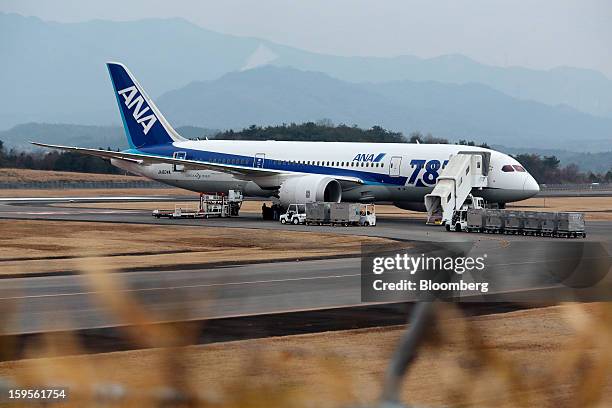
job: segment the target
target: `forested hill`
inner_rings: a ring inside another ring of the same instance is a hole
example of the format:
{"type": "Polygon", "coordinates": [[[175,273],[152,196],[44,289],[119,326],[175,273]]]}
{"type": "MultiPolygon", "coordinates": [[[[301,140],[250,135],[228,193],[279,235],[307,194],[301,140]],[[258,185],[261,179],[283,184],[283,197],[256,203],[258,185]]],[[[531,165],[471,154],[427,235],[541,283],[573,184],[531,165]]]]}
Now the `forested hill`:
{"type": "Polygon", "coordinates": [[[214,138],[219,139],[244,140],[267,140],[290,141],[321,141],[354,142],[402,143],[407,141],[402,133],[387,130],[379,126],[375,126],[369,129],[363,129],[356,126],[351,126],[343,125],[333,126],[329,123],[325,121],[315,123],[311,122],[300,124],[294,124],[262,127],[252,126],[239,131],[230,130],[218,133],[214,138]]]}
{"type": "MultiPolygon", "coordinates": [[[[35,141],[43,143],[94,148],[125,149],[129,146],[122,126],[97,126],[54,123],[27,123],[15,126],[10,129],[0,132],[0,139],[4,144],[6,150],[15,149],[21,151],[28,151],[36,149],[29,141],[35,141]]],[[[202,138],[213,135],[219,131],[201,127],[189,126],[177,127],[177,132],[187,138],[202,138]]]]}
{"type": "MultiPolygon", "coordinates": [[[[51,151],[47,149],[34,148],[28,141],[33,140],[52,144],[73,145],[84,147],[122,149],[127,145],[123,130],[119,127],[106,127],[60,124],[24,124],[0,133],[0,167],[10,167],[34,169],[110,173],[117,172],[116,168],[102,160],[74,153],[51,151]]],[[[378,125],[368,129],[342,124],[336,126],[329,120],[324,119],[317,122],[295,123],[275,126],[259,127],[253,125],[239,131],[230,130],[220,131],[191,126],[178,127],[177,131],[185,137],[192,139],[213,138],[231,140],[262,140],[367,142],[372,143],[454,143],[489,147],[480,141],[450,140],[414,131],[407,137],[400,132],[390,131],[378,125]]],[[[596,154],[532,149],[514,151],[497,145],[497,150],[514,154],[541,183],[583,182],[606,181],[612,180],[612,170],[610,166],[610,152],[596,154]]]]}

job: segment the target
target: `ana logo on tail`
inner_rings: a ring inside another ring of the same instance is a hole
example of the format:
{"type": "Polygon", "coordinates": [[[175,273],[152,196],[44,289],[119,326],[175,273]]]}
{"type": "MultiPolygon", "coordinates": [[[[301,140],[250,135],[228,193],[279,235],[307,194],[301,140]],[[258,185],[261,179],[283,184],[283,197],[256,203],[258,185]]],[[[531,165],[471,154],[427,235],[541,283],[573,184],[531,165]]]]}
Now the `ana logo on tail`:
{"type": "Polygon", "coordinates": [[[117,92],[124,98],[124,102],[127,108],[130,110],[134,107],[133,116],[136,121],[143,126],[143,131],[146,136],[157,120],[156,116],[151,112],[148,116],[143,116],[150,111],[150,107],[146,104],[143,96],[137,90],[136,86],[131,86],[117,92]]]}

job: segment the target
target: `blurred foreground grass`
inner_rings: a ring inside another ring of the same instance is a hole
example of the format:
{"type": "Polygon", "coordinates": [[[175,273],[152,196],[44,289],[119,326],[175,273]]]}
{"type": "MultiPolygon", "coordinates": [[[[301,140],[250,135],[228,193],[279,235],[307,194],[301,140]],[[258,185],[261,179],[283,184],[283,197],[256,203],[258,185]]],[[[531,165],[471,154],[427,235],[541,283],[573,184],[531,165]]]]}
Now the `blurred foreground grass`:
{"type": "MultiPolygon", "coordinates": [[[[25,351],[26,360],[0,362],[0,377],[5,387],[38,388],[65,386],[69,388],[69,400],[51,406],[90,407],[323,407],[375,406],[386,366],[404,327],[393,327],[293,336],[200,346],[194,345],[200,332],[207,328],[195,323],[178,323],[167,326],[154,325],[155,318],[123,290],[119,274],[108,273],[106,268],[84,263],[82,269],[93,292],[101,294],[95,300],[127,324],[126,335],[143,350],[126,352],[86,355],[77,337],[69,334],[49,334],[25,351]],[[68,353],[74,357],[56,357],[68,353]]],[[[612,407],[612,305],[608,303],[574,304],[477,317],[465,317],[451,305],[438,305],[425,342],[403,383],[402,401],[419,406],[546,407],[612,407]]],[[[0,352],[5,360],[17,345],[0,336],[0,352]]],[[[32,401],[6,406],[35,406],[32,401]]],[[[176,309],[176,319],[180,320],[186,311],[176,309]]],[[[12,310],[1,310],[4,320],[12,310]]]]}

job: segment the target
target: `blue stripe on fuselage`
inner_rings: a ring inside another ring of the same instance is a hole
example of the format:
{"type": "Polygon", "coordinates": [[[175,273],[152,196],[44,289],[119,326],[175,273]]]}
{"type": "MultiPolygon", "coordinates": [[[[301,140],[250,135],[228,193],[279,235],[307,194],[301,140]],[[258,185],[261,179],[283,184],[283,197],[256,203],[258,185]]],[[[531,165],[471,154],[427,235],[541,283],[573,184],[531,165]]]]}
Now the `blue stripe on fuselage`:
{"type": "MultiPolygon", "coordinates": [[[[359,178],[366,184],[399,185],[404,186],[408,178],[402,176],[392,177],[386,174],[365,171],[361,170],[306,164],[292,163],[286,160],[271,159],[266,156],[262,169],[267,169],[285,171],[327,175],[332,176],[342,176],[359,178]]],[[[172,145],[159,145],[138,149],[131,149],[127,152],[167,157],[171,158],[175,152],[186,152],[188,160],[200,161],[205,163],[233,165],[254,168],[255,156],[247,156],[201,150],[185,149],[180,149],[172,145]]]]}

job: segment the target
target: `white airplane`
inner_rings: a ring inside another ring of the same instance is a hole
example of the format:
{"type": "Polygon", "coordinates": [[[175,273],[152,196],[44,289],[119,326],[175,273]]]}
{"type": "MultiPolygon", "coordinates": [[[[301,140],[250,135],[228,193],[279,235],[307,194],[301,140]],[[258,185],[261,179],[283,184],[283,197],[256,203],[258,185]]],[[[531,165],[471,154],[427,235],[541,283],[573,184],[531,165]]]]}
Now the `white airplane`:
{"type": "Polygon", "coordinates": [[[239,189],[246,196],[270,198],[277,197],[282,205],[319,201],[339,201],[363,202],[392,201],[398,208],[424,210],[424,196],[432,191],[440,172],[451,156],[463,151],[489,152],[488,186],[472,192],[489,202],[502,204],[526,199],[540,191],[537,182],[515,159],[503,153],[478,147],[443,144],[373,143],[204,140],[188,140],[180,136],[170,125],[124,64],[109,62],[108,67],[130,148],[122,152],[35,143],[39,146],[54,148],[110,159],[112,164],[127,171],[177,187],[197,192],[226,192],[239,189]]]}

